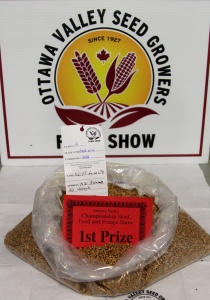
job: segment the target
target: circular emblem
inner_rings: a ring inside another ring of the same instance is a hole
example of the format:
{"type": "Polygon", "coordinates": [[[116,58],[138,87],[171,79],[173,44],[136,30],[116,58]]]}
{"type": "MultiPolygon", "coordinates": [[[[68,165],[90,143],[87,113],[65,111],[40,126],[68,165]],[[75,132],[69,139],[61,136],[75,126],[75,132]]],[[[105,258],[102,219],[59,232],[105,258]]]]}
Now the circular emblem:
{"type": "Polygon", "coordinates": [[[141,106],[148,103],[152,93],[154,84],[154,73],[151,61],[144,47],[133,37],[118,30],[101,28],[85,32],[69,42],[63,50],[60,55],[57,62],[55,72],[55,86],[57,94],[61,107],[56,106],[56,110],[59,116],[67,125],[76,124],[82,124],[86,125],[101,124],[107,121],[112,122],[111,128],[117,128],[129,125],[150,114],[157,114],[153,110],[141,106]]]}
{"type": "Polygon", "coordinates": [[[86,135],[89,141],[96,141],[100,139],[101,135],[100,131],[95,127],[89,127],[86,132],[86,135]]]}

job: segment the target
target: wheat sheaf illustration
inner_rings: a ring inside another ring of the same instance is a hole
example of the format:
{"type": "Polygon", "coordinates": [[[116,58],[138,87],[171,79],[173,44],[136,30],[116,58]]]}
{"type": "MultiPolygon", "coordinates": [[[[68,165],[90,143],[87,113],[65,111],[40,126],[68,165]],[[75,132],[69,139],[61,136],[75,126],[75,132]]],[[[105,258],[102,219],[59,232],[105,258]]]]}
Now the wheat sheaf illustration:
{"type": "Polygon", "coordinates": [[[77,51],[75,51],[75,58],[72,59],[75,68],[82,82],[88,93],[94,94],[98,97],[99,103],[89,104],[85,106],[87,108],[95,112],[99,112],[103,117],[106,113],[106,118],[110,118],[111,114],[116,112],[121,109],[128,106],[123,104],[119,103],[112,102],[106,103],[107,99],[113,94],[119,94],[123,92],[127,88],[132,77],[137,70],[131,73],[135,65],[136,56],[135,53],[129,53],[123,57],[116,69],[116,63],[119,55],[115,58],[110,67],[107,73],[106,78],[106,86],[108,90],[108,93],[104,100],[101,99],[99,92],[101,88],[101,84],[85,52],[81,54],[77,51]]]}
{"type": "Polygon", "coordinates": [[[72,61],[76,69],[78,74],[84,85],[88,93],[93,94],[95,93],[98,98],[99,102],[103,102],[102,101],[98,93],[99,90],[100,92],[101,86],[101,85],[93,68],[85,52],[81,56],[78,51],[75,51],[75,54],[76,58],[73,58],[72,61]]]}
{"type": "Polygon", "coordinates": [[[111,119],[112,124],[109,128],[121,128],[130,125],[144,117],[153,114],[157,114],[156,112],[146,107],[137,106],[129,107],[125,104],[114,102],[107,102],[108,98],[115,94],[120,94],[124,92],[129,85],[132,78],[138,70],[133,70],[136,64],[137,55],[133,52],[130,52],[122,58],[117,67],[118,54],[111,64],[106,75],[106,79],[105,81],[108,92],[105,98],[102,100],[99,93],[102,86],[92,65],[86,53],[81,54],[77,51],[75,51],[75,57],[71,59],[77,73],[84,87],[88,93],[97,95],[98,103],[94,103],[83,106],[83,108],[78,108],[74,107],[69,109],[63,109],[55,107],[59,116],[67,125],[78,124],[88,125],[93,124],[101,124],[107,121],[107,119],[111,119]]]}

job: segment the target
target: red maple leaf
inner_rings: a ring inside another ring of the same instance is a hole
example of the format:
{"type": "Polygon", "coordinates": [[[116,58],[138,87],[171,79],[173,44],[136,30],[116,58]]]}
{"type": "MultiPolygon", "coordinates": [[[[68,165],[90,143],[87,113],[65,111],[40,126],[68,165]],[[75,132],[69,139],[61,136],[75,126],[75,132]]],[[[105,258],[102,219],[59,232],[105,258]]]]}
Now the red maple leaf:
{"type": "Polygon", "coordinates": [[[104,63],[110,56],[111,55],[107,52],[105,52],[107,51],[103,49],[98,53],[97,54],[97,58],[104,63]]]}

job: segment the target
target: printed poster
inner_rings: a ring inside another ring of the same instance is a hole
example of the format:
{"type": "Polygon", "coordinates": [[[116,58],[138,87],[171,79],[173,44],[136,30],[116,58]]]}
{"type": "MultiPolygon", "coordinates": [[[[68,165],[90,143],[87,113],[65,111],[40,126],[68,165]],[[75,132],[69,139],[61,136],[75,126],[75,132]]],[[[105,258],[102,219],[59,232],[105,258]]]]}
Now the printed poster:
{"type": "Polygon", "coordinates": [[[102,126],[107,161],[137,163],[181,163],[190,162],[203,163],[208,161],[210,139],[209,108],[209,63],[210,59],[209,28],[210,2],[206,1],[158,1],[154,2],[134,1],[80,1],[80,5],[75,1],[0,1],[0,34],[1,130],[1,155],[2,165],[16,165],[59,164],[63,163],[61,125],[102,126]]]}

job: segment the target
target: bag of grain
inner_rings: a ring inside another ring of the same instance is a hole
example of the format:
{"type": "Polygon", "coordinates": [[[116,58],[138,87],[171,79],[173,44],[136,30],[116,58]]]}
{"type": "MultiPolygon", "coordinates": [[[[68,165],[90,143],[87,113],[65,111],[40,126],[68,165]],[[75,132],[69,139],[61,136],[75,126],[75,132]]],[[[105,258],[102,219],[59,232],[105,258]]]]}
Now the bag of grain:
{"type": "Polygon", "coordinates": [[[97,296],[115,296],[143,289],[156,281],[210,253],[210,237],[188,214],[178,207],[176,196],[170,190],[158,177],[137,166],[113,164],[109,163],[107,167],[109,186],[109,195],[116,196],[149,196],[155,199],[152,233],[151,235],[135,245],[108,244],[103,246],[94,246],[81,249],[77,249],[63,239],[61,228],[62,208],[62,197],[65,192],[65,183],[63,167],[58,168],[52,176],[44,182],[35,195],[33,212],[5,236],[5,244],[9,250],[41,271],[69,287],[82,294],[97,296]]]}

